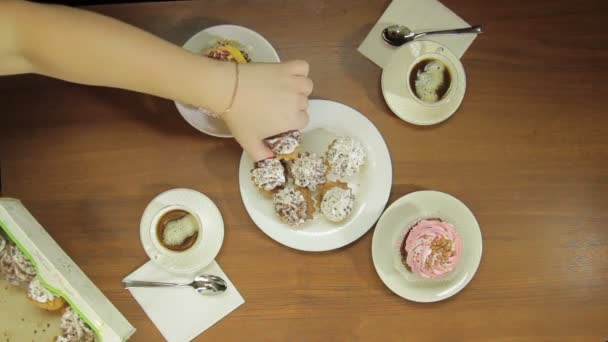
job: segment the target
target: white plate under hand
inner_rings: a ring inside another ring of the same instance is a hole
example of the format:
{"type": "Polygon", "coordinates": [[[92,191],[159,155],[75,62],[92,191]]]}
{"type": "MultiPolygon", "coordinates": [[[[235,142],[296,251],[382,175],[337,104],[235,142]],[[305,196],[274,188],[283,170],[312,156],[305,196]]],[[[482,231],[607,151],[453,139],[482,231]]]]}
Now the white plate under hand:
{"type": "Polygon", "coordinates": [[[466,76],[461,61],[447,47],[432,41],[419,40],[403,45],[394,52],[389,62],[383,70],[381,83],[383,95],[387,104],[393,113],[405,121],[418,125],[431,125],[439,123],[449,118],[459,107],[463,100],[466,88],[466,76]],[[434,104],[425,104],[413,94],[409,85],[408,73],[413,64],[427,57],[433,58],[435,54],[453,70],[452,75],[451,89],[447,93],[445,98],[434,104]]]}
{"type": "Polygon", "coordinates": [[[179,274],[193,275],[211,263],[220,251],[224,235],[224,223],[218,208],[208,197],[196,191],[188,189],[172,189],[160,194],[151,201],[145,209],[140,222],[140,238],[145,251],[152,261],[168,271],[179,274]],[[179,206],[197,216],[202,225],[197,239],[192,247],[182,252],[169,251],[158,246],[161,245],[152,240],[157,238],[152,230],[153,220],[160,211],[169,206],[179,206]]]}
{"type": "Polygon", "coordinates": [[[417,302],[433,302],[443,300],[456,294],[468,284],[476,272],[480,263],[482,252],[482,239],[479,226],[473,214],[461,201],[450,195],[435,191],[419,191],[404,196],[397,200],[384,212],[375,229],[372,242],[372,256],[375,269],[386,286],[399,296],[417,302]],[[435,279],[426,279],[414,274],[406,269],[401,260],[400,248],[405,234],[410,227],[420,220],[430,218],[439,218],[452,224],[461,237],[463,242],[462,257],[454,270],[443,278],[435,279]]]}
{"type": "Polygon", "coordinates": [[[361,141],[367,154],[365,164],[357,175],[347,180],[355,195],[355,206],[349,218],[345,222],[337,224],[326,220],[320,213],[316,213],[316,218],[295,229],[281,222],[273,210],[272,199],[262,194],[251,181],[250,171],[254,163],[244,152],[240,162],[239,177],[241,196],[246,209],[252,219],[261,230],[276,241],[286,246],[303,251],[327,251],[347,245],[358,239],[371,228],[381,214],[388,200],[392,182],[392,167],[388,149],[379,131],[364,115],[349,107],[339,103],[323,100],[311,100],[308,109],[310,120],[308,127],[303,131],[302,150],[324,155],[327,146],[338,136],[349,136],[361,141]]]}
{"type": "MultiPolygon", "coordinates": [[[[227,39],[239,41],[250,53],[251,62],[279,63],[280,59],[274,47],[262,36],[256,32],[247,28],[235,25],[218,25],[203,30],[194,35],[184,44],[183,48],[192,52],[199,54],[206,49],[210,47],[210,43],[218,39],[227,39]]],[[[223,120],[206,115],[194,107],[177,102],[175,102],[177,108],[180,113],[188,123],[200,131],[212,136],[224,138],[228,138],[233,137],[223,120]]]]}

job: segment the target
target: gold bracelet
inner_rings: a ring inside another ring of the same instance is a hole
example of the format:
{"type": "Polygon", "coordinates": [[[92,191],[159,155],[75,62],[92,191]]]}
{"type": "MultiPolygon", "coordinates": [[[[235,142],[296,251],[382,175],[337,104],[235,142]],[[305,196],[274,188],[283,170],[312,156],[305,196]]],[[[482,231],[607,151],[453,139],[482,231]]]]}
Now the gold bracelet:
{"type": "Polygon", "coordinates": [[[229,105],[226,110],[221,113],[219,117],[222,117],[227,114],[232,110],[236,96],[239,85],[239,64],[236,62],[234,62],[235,66],[235,84],[234,86],[232,96],[229,105]]]}

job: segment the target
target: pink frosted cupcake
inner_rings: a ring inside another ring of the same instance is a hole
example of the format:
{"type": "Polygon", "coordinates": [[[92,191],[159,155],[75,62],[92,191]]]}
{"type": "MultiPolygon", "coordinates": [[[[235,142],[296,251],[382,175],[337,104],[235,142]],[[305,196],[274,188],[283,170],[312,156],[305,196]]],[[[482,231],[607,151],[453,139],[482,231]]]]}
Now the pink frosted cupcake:
{"type": "Polygon", "coordinates": [[[408,270],[425,278],[441,278],[454,270],[461,257],[462,249],[462,240],[452,225],[439,219],[428,219],[417,222],[409,231],[404,238],[401,248],[402,261],[408,270]]]}

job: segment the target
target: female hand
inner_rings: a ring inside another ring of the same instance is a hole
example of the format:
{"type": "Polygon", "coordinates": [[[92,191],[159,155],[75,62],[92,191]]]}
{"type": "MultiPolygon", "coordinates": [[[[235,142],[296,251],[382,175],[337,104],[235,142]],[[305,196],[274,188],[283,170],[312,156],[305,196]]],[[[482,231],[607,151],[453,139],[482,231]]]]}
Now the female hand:
{"type": "Polygon", "coordinates": [[[222,117],[237,140],[254,161],[265,159],[270,157],[274,154],[262,143],[265,138],[291,130],[303,129],[308,123],[308,115],[306,111],[308,107],[308,96],[312,93],[313,83],[308,77],[309,65],[304,61],[297,60],[289,62],[273,64],[257,63],[239,65],[239,82],[232,109],[222,117]]]}

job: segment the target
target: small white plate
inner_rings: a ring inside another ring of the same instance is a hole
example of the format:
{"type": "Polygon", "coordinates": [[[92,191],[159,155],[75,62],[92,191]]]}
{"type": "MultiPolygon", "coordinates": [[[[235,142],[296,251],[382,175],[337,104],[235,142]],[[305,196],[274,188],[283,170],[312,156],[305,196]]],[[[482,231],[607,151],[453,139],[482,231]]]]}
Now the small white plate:
{"type": "Polygon", "coordinates": [[[345,222],[338,224],[330,222],[317,213],[315,219],[295,229],[281,222],[274,212],[272,200],[261,193],[252,182],[250,172],[254,163],[244,152],[240,161],[239,178],[241,195],[247,212],[259,228],[274,240],[286,246],[303,251],[326,251],[342,247],[355,241],[371,228],[381,214],[388,200],[392,182],[392,167],[388,149],[379,131],[364,115],[349,107],[339,103],[323,100],[311,100],[309,106],[310,123],[303,132],[302,143],[302,150],[314,152],[320,155],[324,155],[326,148],[336,137],[346,135],[359,140],[363,145],[367,153],[366,162],[358,174],[347,180],[355,195],[355,207],[350,217],[345,222]]]}
{"type": "Polygon", "coordinates": [[[406,121],[418,125],[433,125],[448,119],[458,108],[463,100],[466,88],[466,76],[461,61],[446,47],[436,42],[420,40],[406,44],[394,52],[389,62],[383,70],[381,83],[383,95],[388,106],[397,116],[406,121]],[[452,70],[452,78],[451,87],[445,97],[440,101],[434,104],[425,103],[414,95],[409,84],[408,74],[415,63],[428,57],[437,57],[452,70]]]}
{"type": "MultiPolygon", "coordinates": [[[[206,29],[199,32],[190,38],[183,46],[186,50],[199,54],[210,46],[213,41],[218,39],[224,39],[237,40],[249,51],[252,62],[279,63],[280,59],[276,51],[270,43],[262,36],[256,32],[247,28],[235,25],[218,25],[206,29]]],[[[223,120],[206,115],[194,107],[177,102],[175,102],[177,108],[180,113],[188,123],[200,131],[209,135],[224,138],[228,138],[233,137],[223,120]]]]}
{"type": "Polygon", "coordinates": [[[172,189],[160,194],[149,203],[142,216],[140,224],[140,238],[145,251],[152,261],[168,271],[179,274],[193,274],[202,269],[212,262],[220,251],[224,235],[224,225],[222,217],[217,207],[208,197],[196,191],[188,189],[172,189]],[[201,225],[198,238],[192,247],[182,252],[169,251],[161,246],[156,237],[154,223],[160,213],[164,212],[169,207],[182,208],[194,215],[199,221],[201,225]]]}
{"type": "Polygon", "coordinates": [[[399,296],[417,302],[433,302],[443,300],[457,293],[467,285],[476,272],[480,263],[482,252],[482,238],[479,226],[473,214],[461,201],[450,195],[435,191],[418,191],[402,197],[389,206],[380,219],[374,232],[372,243],[372,256],[375,269],[386,286],[399,296]],[[439,218],[452,224],[463,240],[463,254],[455,270],[443,278],[435,279],[426,279],[412,273],[405,268],[401,261],[400,247],[407,232],[417,221],[428,218],[439,218]]]}

